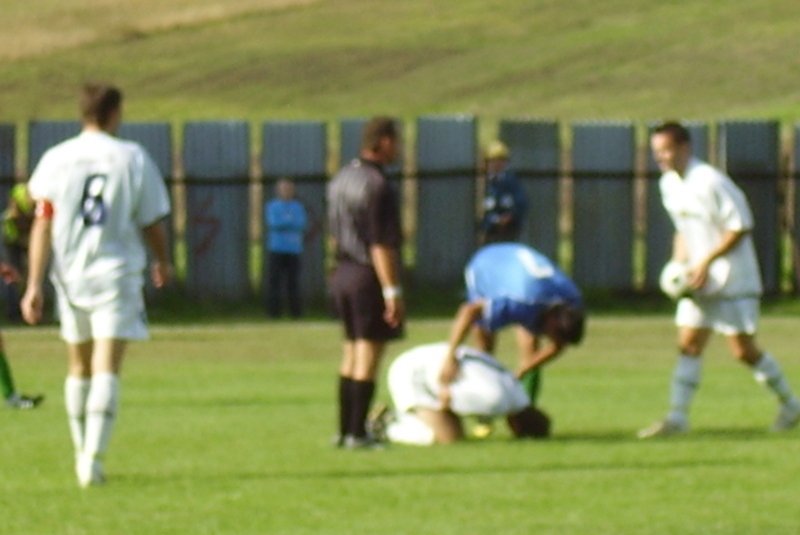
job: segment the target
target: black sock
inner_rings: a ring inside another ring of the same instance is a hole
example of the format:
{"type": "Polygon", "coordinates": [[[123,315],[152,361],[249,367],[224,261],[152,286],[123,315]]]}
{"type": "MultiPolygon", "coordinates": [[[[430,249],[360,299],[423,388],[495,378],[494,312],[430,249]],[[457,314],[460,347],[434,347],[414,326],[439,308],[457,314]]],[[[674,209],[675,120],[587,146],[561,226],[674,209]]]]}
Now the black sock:
{"type": "Polygon", "coordinates": [[[349,434],[358,437],[362,437],[366,436],[365,422],[375,391],[375,382],[370,380],[366,381],[351,380],[351,406],[349,422],[347,428],[349,434]]]}
{"type": "Polygon", "coordinates": [[[339,403],[339,434],[340,438],[345,436],[348,432],[348,425],[350,417],[352,403],[351,388],[352,380],[348,377],[340,376],[339,379],[338,393],[339,403]]]}

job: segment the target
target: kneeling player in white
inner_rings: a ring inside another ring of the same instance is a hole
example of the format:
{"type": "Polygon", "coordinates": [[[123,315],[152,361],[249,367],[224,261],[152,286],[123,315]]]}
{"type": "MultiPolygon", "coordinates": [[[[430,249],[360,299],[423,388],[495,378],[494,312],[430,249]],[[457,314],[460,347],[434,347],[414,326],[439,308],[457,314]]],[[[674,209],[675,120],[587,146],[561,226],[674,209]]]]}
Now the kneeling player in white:
{"type": "Polygon", "coordinates": [[[530,398],[512,372],[489,354],[467,346],[459,346],[457,350],[458,372],[455,380],[445,388],[439,380],[441,370],[448,353],[448,344],[436,343],[416,347],[399,355],[388,369],[389,390],[396,413],[394,419],[386,427],[387,438],[392,442],[419,445],[430,445],[436,443],[450,443],[465,438],[461,420],[465,416],[506,416],[510,428],[516,437],[546,437],[549,433],[550,422],[546,415],[531,406],[530,398]]]}

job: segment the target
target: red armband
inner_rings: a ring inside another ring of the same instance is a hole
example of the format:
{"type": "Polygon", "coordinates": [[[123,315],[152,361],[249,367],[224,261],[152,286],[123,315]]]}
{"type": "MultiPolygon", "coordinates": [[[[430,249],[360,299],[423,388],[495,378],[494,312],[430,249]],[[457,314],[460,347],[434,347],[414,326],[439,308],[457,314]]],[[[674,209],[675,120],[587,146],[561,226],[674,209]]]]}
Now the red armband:
{"type": "Polygon", "coordinates": [[[54,210],[53,206],[51,202],[47,200],[37,200],[36,202],[35,215],[37,218],[52,219],[54,214],[54,210]]]}

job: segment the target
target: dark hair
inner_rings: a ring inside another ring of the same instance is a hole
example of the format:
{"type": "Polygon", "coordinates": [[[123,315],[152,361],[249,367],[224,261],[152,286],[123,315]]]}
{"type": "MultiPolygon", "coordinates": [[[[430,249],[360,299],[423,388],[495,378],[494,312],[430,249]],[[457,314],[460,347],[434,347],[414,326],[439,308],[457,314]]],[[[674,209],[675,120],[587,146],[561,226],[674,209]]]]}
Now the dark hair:
{"type": "Polygon", "coordinates": [[[655,128],[652,133],[655,134],[662,134],[670,136],[672,140],[679,144],[687,144],[691,142],[689,130],[677,121],[666,121],[655,128]]]}
{"type": "Polygon", "coordinates": [[[116,87],[109,84],[94,82],[87,82],[82,88],[80,100],[80,106],[82,118],[84,122],[95,123],[102,128],[108,126],[112,116],[121,107],[122,101],[122,92],[116,87]]]}
{"type": "Polygon", "coordinates": [[[552,306],[548,311],[547,315],[556,321],[558,334],[561,339],[571,344],[579,344],[583,337],[585,328],[585,313],[583,308],[565,303],[560,303],[552,306]]]}
{"type": "Polygon", "coordinates": [[[388,116],[378,116],[372,118],[365,126],[363,130],[361,149],[372,151],[378,148],[382,138],[387,137],[394,139],[398,139],[399,133],[396,119],[388,116]]]}

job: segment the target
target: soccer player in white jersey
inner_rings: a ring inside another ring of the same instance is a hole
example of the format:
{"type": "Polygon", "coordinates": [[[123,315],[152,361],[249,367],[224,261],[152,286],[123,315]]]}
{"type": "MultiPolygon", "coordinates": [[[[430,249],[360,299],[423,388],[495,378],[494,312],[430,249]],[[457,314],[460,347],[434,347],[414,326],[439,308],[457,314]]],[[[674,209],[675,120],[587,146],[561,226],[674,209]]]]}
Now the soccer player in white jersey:
{"type": "Polygon", "coordinates": [[[90,82],[82,88],[80,101],[83,129],[79,135],[48,150],[37,165],[28,185],[30,195],[36,204],[36,214],[31,235],[28,284],[22,303],[23,316],[28,323],[41,321],[44,297],[42,287],[48,260],[52,253],[50,277],[55,286],[61,337],[66,341],[68,356],[68,375],[65,382],[65,403],[73,442],[77,453],[76,471],[81,487],[104,482],[102,459],[107,447],[118,408],[120,391],[119,376],[127,341],[148,338],[143,294],[144,274],[147,262],[145,241],[154,256],[151,275],[155,286],[160,287],[171,281],[173,270],[169,254],[167,233],[163,221],[170,211],[169,197],[161,174],[144,149],[137,144],[114,137],[122,117],[122,93],[114,86],[90,82]]]}
{"type": "Polygon", "coordinates": [[[754,223],[752,213],[744,194],[727,175],[714,167],[693,157],[689,131],[679,123],[669,122],[655,128],[650,139],[652,153],[663,174],[659,183],[663,204],[674,224],[673,260],[684,262],[689,266],[689,284],[693,291],[691,295],[678,301],[675,319],[678,330],[678,359],[671,383],[670,409],[665,419],[638,432],[640,439],[684,433],[689,428],[688,415],[693,396],[700,382],[702,353],[712,333],[717,332],[725,336],[732,355],[752,370],[756,379],[767,386],[778,398],[780,410],[771,430],[783,431],[794,427],[800,420],[800,402],[793,393],[776,360],[758,346],[755,340],[762,289],[758,264],[751,233],[754,223]]]}
{"type": "Polygon", "coordinates": [[[439,373],[448,353],[448,343],[435,343],[415,347],[399,355],[390,366],[388,373],[388,385],[394,408],[390,421],[372,425],[385,431],[386,438],[392,442],[416,445],[446,444],[465,438],[461,420],[465,416],[506,417],[512,433],[517,437],[545,437],[549,432],[549,420],[545,414],[533,408],[525,389],[512,373],[489,354],[466,346],[458,346],[456,353],[460,371],[459,376],[449,387],[449,402],[446,406],[441,403],[439,373]]]}

